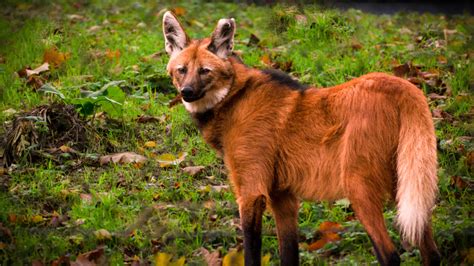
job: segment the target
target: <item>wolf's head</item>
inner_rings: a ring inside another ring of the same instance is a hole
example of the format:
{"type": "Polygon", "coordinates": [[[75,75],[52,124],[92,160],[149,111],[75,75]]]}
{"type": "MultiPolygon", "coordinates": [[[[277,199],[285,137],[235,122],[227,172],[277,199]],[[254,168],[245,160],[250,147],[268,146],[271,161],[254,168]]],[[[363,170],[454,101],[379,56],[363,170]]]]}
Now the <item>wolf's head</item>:
{"type": "Polygon", "coordinates": [[[234,35],[236,27],[234,19],[220,19],[211,37],[199,40],[192,40],[188,37],[179,21],[171,12],[166,12],[163,17],[163,31],[165,39],[165,48],[170,57],[167,67],[167,71],[172,78],[174,85],[182,96],[182,100],[187,110],[192,113],[203,112],[210,109],[223,99],[227,95],[233,80],[233,70],[228,58],[232,53],[234,35]]]}

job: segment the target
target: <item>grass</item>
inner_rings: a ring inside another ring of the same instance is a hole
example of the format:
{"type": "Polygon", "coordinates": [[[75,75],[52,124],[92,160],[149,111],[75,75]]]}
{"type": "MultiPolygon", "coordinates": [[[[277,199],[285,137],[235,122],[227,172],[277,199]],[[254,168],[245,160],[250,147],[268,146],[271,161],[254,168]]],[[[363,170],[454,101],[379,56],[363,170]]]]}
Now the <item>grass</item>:
{"type": "MultiPolygon", "coordinates": [[[[437,119],[436,132],[439,142],[439,162],[440,194],[433,218],[435,237],[446,265],[472,263],[472,236],[473,224],[472,164],[468,159],[473,153],[473,38],[474,17],[403,13],[379,16],[355,10],[341,11],[323,9],[317,6],[288,7],[282,6],[269,7],[226,3],[205,3],[201,2],[166,4],[154,1],[84,1],[73,4],[68,1],[32,1],[19,3],[8,1],[0,17],[0,74],[0,121],[5,124],[13,118],[8,109],[22,111],[60,100],[57,96],[36,91],[15,73],[26,66],[36,67],[42,64],[44,51],[55,46],[59,52],[67,54],[67,59],[44,76],[47,82],[63,93],[68,101],[81,98],[84,91],[95,91],[112,81],[124,81],[113,88],[126,93],[121,106],[98,104],[96,112],[106,111],[108,119],[97,119],[91,123],[108,141],[108,145],[101,142],[91,146],[85,153],[95,156],[120,151],[134,151],[145,155],[151,160],[139,168],[129,165],[103,166],[87,163],[82,159],[43,160],[32,163],[21,161],[2,174],[0,181],[0,228],[7,228],[11,235],[0,229],[0,261],[4,264],[30,264],[34,261],[48,264],[66,254],[73,261],[78,255],[104,244],[108,264],[127,264],[134,260],[151,261],[157,252],[166,252],[177,258],[183,255],[189,265],[204,264],[204,259],[197,254],[200,247],[225,253],[241,244],[242,235],[238,228],[238,209],[230,189],[215,189],[228,184],[222,162],[202,140],[183,106],[168,108],[168,103],[175,95],[165,70],[168,57],[163,53],[150,57],[154,52],[164,52],[161,28],[161,15],[166,8],[177,8],[191,38],[208,36],[220,17],[235,17],[238,25],[235,47],[248,65],[259,68],[269,67],[262,58],[268,57],[272,64],[291,65],[286,70],[302,81],[320,86],[332,86],[372,71],[391,72],[394,66],[411,62],[422,70],[438,73],[440,84],[420,84],[425,92],[446,95],[446,99],[432,100],[429,106],[449,114],[453,119],[437,119]],[[180,166],[160,168],[155,158],[164,153],[176,154],[187,151],[187,156],[180,166]],[[192,165],[205,165],[204,172],[193,177],[184,173],[181,168],[192,165]],[[163,117],[162,122],[139,124],[136,119],[140,115],[163,117]],[[251,33],[259,37],[259,45],[247,45],[251,33]],[[98,229],[106,229],[112,237],[97,236],[98,229]],[[146,141],[154,141],[157,147],[145,148],[146,141]],[[445,37],[444,29],[455,30],[445,37]]],[[[369,239],[349,208],[341,204],[324,203],[302,203],[299,216],[300,234],[310,240],[322,221],[333,221],[343,225],[342,239],[312,253],[300,248],[301,265],[338,264],[372,264],[376,262],[369,239]]],[[[271,264],[279,262],[273,218],[265,213],[264,221],[263,254],[271,254],[271,264]]],[[[392,208],[387,208],[385,215],[390,232],[406,264],[420,264],[419,252],[415,250],[404,251],[393,225],[395,214],[392,208]]]]}

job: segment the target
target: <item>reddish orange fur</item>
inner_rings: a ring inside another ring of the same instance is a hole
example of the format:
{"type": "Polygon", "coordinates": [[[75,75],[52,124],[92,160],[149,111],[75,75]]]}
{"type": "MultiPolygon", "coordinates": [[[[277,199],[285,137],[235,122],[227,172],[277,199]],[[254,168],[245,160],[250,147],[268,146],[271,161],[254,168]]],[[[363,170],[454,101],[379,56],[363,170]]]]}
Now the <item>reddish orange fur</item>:
{"type": "MultiPolygon", "coordinates": [[[[310,200],[332,200],[349,197],[356,214],[366,229],[376,248],[379,261],[383,264],[399,264],[397,252],[387,233],[382,213],[384,201],[394,201],[397,190],[397,163],[401,140],[400,133],[404,127],[416,128],[417,135],[407,137],[426,138],[428,144],[425,153],[429,154],[432,166],[434,133],[429,110],[423,93],[408,81],[382,73],[372,73],[340,85],[328,88],[312,88],[302,91],[292,89],[259,70],[248,68],[233,57],[221,60],[207,49],[211,39],[205,39],[200,41],[193,41],[177,56],[171,59],[168,67],[176,87],[180,88],[187,79],[174,74],[175,65],[188,65],[192,74],[203,64],[212,65],[214,69],[208,81],[212,86],[208,93],[223,86],[230,86],[228,94],[211,109],[205,120],[197,114],[192,114],[196,120],[205,140],[222,155],[239,204],[242,222],[249,229],[244,231],[249,246],[255,246],[259,251],[259,244],[255,235],[259,235],[258,227],[264,206],[260,203],[262,196],[276,218],[283,264],[298,262],[294,257],[297,234],[297,211],[299,199],[310,200]]],[[[413,232],[422,235],[423,239],[413,238],[414,244],[420,245],[425,264],[436,263],[436,259],[430,259],[430,255],[439,255],[433,240],[429,220],[419,228],[426,228],[424,232],[413,232]]],[[[422,196],[423,207],[431,205],[435,195],[436,177],[431,177],[428,190],[417,188],[422,195],[409,195],[417,198],[422,196]]]]}

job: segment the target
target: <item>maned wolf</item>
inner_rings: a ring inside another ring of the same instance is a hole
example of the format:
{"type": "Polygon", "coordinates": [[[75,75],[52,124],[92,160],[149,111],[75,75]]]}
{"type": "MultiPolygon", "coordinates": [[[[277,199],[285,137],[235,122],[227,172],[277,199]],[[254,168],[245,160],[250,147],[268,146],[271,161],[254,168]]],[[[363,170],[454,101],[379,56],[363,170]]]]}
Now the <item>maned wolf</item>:
{"type": "Polygon", "coordinates": [[[408,81],[382,73],[372,73],[334,87],[320,88],[304,86],[282,72],[274,70],[258,70],[246,66],[232,52],[236,25],[234,19],[220,19],[210,38],[190,40],[177,19],[170,11],[163,16],[163,28],[166,50],[170,57],[167,70],[182,98],[182,102],[191,115],[205,139],[223,158],[238,202],[244,237],[245,265],[260,265],[262,213],[268,205],[276,221],[281,265],[297,265],[299,260],[297,219],[299,200],[333,200],[348,197],[357,217],[364,226],[374,245],[378,261],[383,265],[399,265],[401,260],[387,232],[382,211],[385,200],[396,200],[398,213],[397,220],[403,238],[420,248],[424,265],[436,265],[440,263],[440,255],[432,236],[431,215],[437,195],[437,168],[436,141],[430,111],[423,93],[408,81]]]}

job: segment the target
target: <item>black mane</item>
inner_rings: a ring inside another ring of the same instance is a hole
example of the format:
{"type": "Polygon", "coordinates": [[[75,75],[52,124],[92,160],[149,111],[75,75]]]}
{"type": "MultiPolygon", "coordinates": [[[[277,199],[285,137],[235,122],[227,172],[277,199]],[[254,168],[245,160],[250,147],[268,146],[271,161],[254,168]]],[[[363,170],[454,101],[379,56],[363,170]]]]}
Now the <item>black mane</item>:
{"type": "Polygon", "coordinates": [[[263,72],[263,73],[269,76],[271,80],[278,83],[279,84],[287,87],[294,90],[302,91],[306,90],[309,86],[305,84],[303,84],[296,80],[286,73],[276,69],[266,69],[261,71],[263,72]]]}

